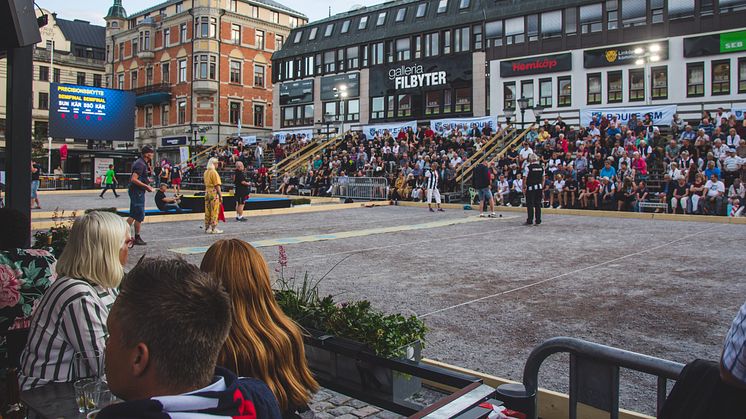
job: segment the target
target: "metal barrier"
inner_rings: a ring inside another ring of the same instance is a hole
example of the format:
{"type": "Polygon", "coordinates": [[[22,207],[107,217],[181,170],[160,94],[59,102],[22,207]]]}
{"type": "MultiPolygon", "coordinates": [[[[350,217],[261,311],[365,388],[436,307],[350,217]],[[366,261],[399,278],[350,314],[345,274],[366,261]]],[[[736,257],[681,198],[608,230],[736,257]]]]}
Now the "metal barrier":
{"type": "Polygon", "coordinates": [[[40,179],[39,191],[64,190],[81,189],[81,179],[77,177],[71,177],[71,175],[41,175],[40,179]]]}
{"type": "Polygon", "coordinates": [[[388,199],[388,179],[380,177],[334,177],[332,181],[332,196],[337,197],[364,200],[384,200],[388,199]]]}
{"type": "Polygon", "coordinates": [[[506,402],[506,406],[511,406],[510,402],[514,403],[515,409],[525,412],[530,419],[536,419],[538,415],[537,406],[538,376],[541,365],[549,356],[558,353],[570,353],[569,419],[577,418],[577,404],[580,403],[609,412],[612,419],[619,418],[619,369],[624,368],[657,376],[657,412],[659,412],[667,395],[668,380],[677,380],[684,365],[679,363],[569,337],[557,337],[548,340],[533,349],[525,365],[523,375],[523,384],[508,384],[498,387],[498,398],[506,402]]]}

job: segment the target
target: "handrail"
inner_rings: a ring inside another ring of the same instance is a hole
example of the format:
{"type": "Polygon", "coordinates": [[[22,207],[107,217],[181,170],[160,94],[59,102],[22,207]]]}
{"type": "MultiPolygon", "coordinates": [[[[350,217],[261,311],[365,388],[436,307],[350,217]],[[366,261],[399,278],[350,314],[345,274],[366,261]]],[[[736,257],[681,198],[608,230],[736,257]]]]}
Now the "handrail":
{"type": "Polygon", "coordinates": [[[505,134],[507,134],[507,129],[502,129],[490,142],[486,143],[484,147],[479,151],[481,152],[476,153],[461,166],[462,173],[456,178],[456,182],[461,182],[467,175],[473,171],[476,166],[480,163],[499,146],[499,141],[493,141],[505,138],[505,134]],[[472,162],[467,168],[466,165],[467,162],[477,156],[480,156],[477,160],[472,162]]]}
{"type": "MultiPolygon", "coordinates": [[[[538,376],[541,365],[549,356],[559,353],[567,353],[571,354],[570,367],[571,384],[570,389],[570,418],[574,419],[577,412],[578,397],[584,398],[584,390],[578,382],[584,382],[587,374],[583,374],[583,370],[594,375],[595,387],[593,391],[597,400],[599,394],[604,392],[604,375],[598,364],[618,369],[620,367],[658,376],[657,394],[658,408],[659,412],[666,397],[667,387],[667,380],[677,380],[684,366],[683,364],[659,358],[570,337],[556,337],[546,341],[533,349],[526,362],[523,374],[523,382],[526,397],[533,400],[533,410],[528,417],[533,419],[537,418],[536,401],[536,396],[538,389],[538,376]],[[595,366],[577,366],[581,364],[595,363],[595,366]]],[[[612,418],[618,417],[618,397],[619,393],[618,382],[618,372],[610,377],[606,377],[608,382],[616,379],[615,391],[609,391],[606,396],[611,400],[612,418]],[[616,404],[616,412],[612,409],[616,404]]]]}
{"type": "Polygon", "coordinates": [[[306,161],[308,156],[312,155],[321,150],[335,143],[344,138],[344,135],[338,135],[320,143],[315,147],[311,150],[298,157],[295,161],[289,163],[283,170],[284,172],[288,172],[294,169],[301,164],[306,161]]]}
{"type": "Polygon", "coordinates": [[[465,170],[463,168],[472,166],[468,163],[480,155],[488,150],[488,148],[505,133],[506,129],[502,128],[496,133],[490,139],[482,148],[464,161],[458,170],[458,171],[465,170]]]}
{"type": "Polygon", "coordinates": [[[198,158],[204,154],[209,152],[220,146],[220,142],[218,140],[218,143],[189,158],[185,161],[180,161],[180,166],[193,160],[196,162],[198,158]]]}
{"type": "Polygon", "coordinates": [[[489,162],[494,162],[503,155],[504,155],[509,148],[514,145],[521,141],[526,135],[536,124],[532,124],[532,125],[525,129],[522,133],[509,143],[504,146],[502,150],[493,157],[489,162]]]}
{"type": "Polygon", "coordinates": [[[308,150],[310,146],[318,145],[316,138],[312,138],[309,143],[292,153],[287,156],[282,160],[280,162],[276,163],[272,166],[272,171],[279,170],[282,166],[296,157],[301,154],[308,150]]]}

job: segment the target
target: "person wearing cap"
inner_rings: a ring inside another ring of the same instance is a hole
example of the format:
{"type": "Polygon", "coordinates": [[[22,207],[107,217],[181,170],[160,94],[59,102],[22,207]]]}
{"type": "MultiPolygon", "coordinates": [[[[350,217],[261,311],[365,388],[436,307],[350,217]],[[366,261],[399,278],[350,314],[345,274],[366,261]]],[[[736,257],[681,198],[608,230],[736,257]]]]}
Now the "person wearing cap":
{"type": "Polygon", "coordinates": [[[726,151],[726,157],[723,161],[722,167],[724,172],[724,181],[726,188],[733,184],[734,180],[739,177],[740,173],[741,165],[740,159],[736,155],[736,150],[733,148],[728,148],[726,151]]]}
{"type": "Polygon", "coordinates": [[[141,226],[145,216],[145,192],[154,192],[154,188],[150,184],[150,177],[152,170],[150,165],[153,159],[154,151],[151,146],[145,145],[141,151],[141,157],[136,160],[132,166],[132,172],[128,192],[130,199],[130,214],[126,222],[131,226],[134,224],[135,235],[134,242],[135,245],[147,245],[140,236],[141,226]]]}
{"type": "Polygon", "coordinates": [[[525,225],[541,225],[541,219],[542,194],[544,174],[544,170],[542,166],[538,161],[538,156],[532,153],[528,157],[527,175],[525,183],[523,187],[523,193],[526,198],[527,218],[525,225]]]}

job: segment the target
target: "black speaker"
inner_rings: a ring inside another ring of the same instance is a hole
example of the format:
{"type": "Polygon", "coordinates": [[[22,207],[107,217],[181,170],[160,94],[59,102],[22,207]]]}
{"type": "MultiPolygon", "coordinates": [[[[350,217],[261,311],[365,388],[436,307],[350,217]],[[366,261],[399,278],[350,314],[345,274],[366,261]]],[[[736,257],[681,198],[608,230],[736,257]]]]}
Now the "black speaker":
{"type": "Polygon", "coordinates": [[[0,0],[0,49],[6,49],[26,46],[35,44],[41,42],[41,37],[37,20],[34,10],[33,0],[0,0]]]}

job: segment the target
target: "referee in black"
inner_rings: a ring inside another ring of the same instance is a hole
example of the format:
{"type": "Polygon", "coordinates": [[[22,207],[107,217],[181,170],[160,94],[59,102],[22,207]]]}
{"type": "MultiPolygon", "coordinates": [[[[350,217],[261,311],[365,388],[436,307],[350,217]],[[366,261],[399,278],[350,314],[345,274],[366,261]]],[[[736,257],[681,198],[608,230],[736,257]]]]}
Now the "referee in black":
{"type": "Polygon", "coordinates": [[[538,156],[535,154],[531,154],[528,159],[529,163],[528,168],[528,172],[524,184],[524,196],[526,197],[527,215],[527,220],[524,224],[529,226],[533,224],[539,226],[541,223],[541,212],[544,174],[544,170],[542,166],[538,161],[538,156]],[[534,223],[535,216],[535,224],[534,223]]]}

